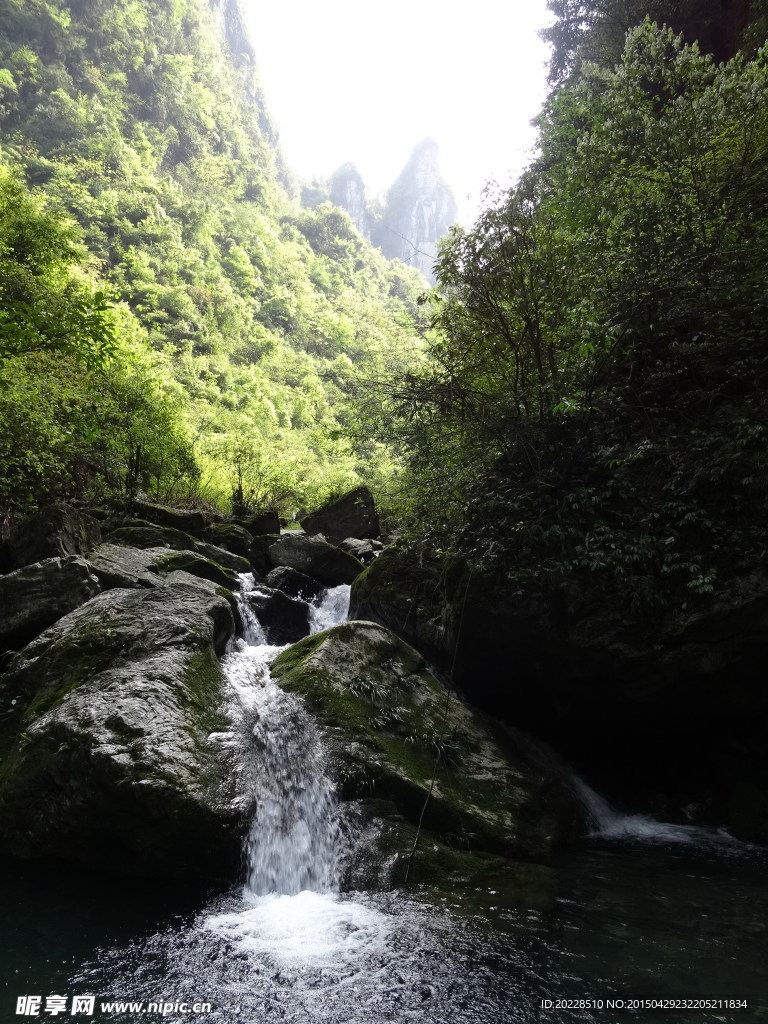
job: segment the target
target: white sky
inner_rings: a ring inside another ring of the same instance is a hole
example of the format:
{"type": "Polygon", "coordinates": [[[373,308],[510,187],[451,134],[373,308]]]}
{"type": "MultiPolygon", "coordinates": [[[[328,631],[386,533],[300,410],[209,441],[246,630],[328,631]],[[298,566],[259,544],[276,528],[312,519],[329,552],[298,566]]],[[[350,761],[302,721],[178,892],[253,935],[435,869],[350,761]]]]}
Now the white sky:
{"type": "Polygon", "coordinates": [[[243,0],[269,107],[290,167],[299,177],[328,176],[345,161],[357,164],[370,195],[384,192],[400,172],[415,144],[428,135],[439,143],[442,173],[455,193],[463,222],[472,221],[487,180],[508,186],[528,162],[535,136],[529,124],[544,100],[547,49],[536,33],[551,20],[543,0],[472,0],[471,4],[431,0],[389,0],[385,5],[358,0],[243,0]]]}

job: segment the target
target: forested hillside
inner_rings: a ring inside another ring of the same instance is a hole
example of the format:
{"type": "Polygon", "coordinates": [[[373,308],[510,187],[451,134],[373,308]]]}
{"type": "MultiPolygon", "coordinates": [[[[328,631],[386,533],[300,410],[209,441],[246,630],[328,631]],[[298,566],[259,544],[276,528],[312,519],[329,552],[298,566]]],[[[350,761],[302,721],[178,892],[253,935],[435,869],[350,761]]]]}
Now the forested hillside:
{"type": "Polygon", "coordinates": [[[630,32],[617,63],[584,62],[568,83],[555,89],[539,119],[541,154],[515,188],[500,196],[469,232],[456,228],[442,250],[432,310],[438,333],[427,372],[393,393],[393,406],[412,413],[403,437],[412,447],[413,488],[421,491],[416,520],[429,526],[436,544],[455,548],[510,577],[599,577],[636,605],[662,605],[680,591],[683,598],[714,592],[719,576],[764,551],[767,539],[760,510],[765,502],[766,370],[768,215],[765,184],[768,161],[768,71],[765,51],[721,63],[668,30],[648,21],[630,32]]]}
{"type": "Polygon", "coordinates": [[[354,231],[347,216],[327,203],[312,212],[300,209],[278,149],[246,40],[233,32],[231,3],[223,11],[203,0],[0,0],[0,350],[2,381],[0,396],[0,513],[8,517],[49,499],[133,494],[142,489],[165,501],[277,507],[286,514],[359,482],[361,469],[374,486],[389,479],[394,465],[386,447],[372,440],[350,402],[362,379],[403,370],[418,358],[422,328],[415,299],[424,286],[417,273],[386,260],[354,231]]]}

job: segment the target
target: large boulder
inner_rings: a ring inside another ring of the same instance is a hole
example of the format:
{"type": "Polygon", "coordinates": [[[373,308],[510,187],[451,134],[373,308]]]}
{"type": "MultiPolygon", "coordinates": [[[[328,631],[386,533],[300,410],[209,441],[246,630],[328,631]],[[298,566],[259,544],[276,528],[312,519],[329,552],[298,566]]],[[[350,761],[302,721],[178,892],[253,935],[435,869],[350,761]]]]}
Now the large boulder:
{"type": "MultiPolygon", "coordinates": [[[[412,827],[422,826],[422,850],[429,851],[435,841],[442,847],[516,857],[545,858],[561,843],[587,831],[584,809],[572,790],[569,772],[550,751],[512,730],[505,730],[448,693],[428,672],[422,656],[384,627],[371,622],[349,622],[306,639],[281,654],[272,665],[272,675],[283,689],[301,695],[322,729],[330,752],[330,767],[344,799],[364,802],[374,817],[396,815],[412,827]]],[[[406,860],[408,850],[395,850],[406,860]]]]}
{"type": "Polygon", "coordinates": [[[254,537],[249,550],[249,560],[255,574],[259,576],[266,576],[272,569],[276,567],[270,556],[270,547],[275,543],[280,540],[280,534],[277,532],[273,534],[258,535],[254,537]]]}
{"type": "Polygon", "coordinates": [[[292,598],[279,590],[259,587],[254,591],[250,591],[245,597],[265,631],[269,642],[277,645],[292,644],[308,635],[310,629],[309,616],[309,606],[306,602],[292,598]]]}
{"type": "Polygon", "coordinates": [[[47,559],[21,568],[0,578],[0,606],[4,610],[0,619],[0,653],[9,649],[18,650],[52,624],[99,593],[101,588],[98,580],[85,560],[76,556],[47,559]]]}
{"type": "Polygon", "coordinates": [[[176,584],[149,590],[117,590],[102,594],[60,620],[20,652],[0,680],[0,851],[18,858],[57,857],[123,872],[162,877],[196,876],[230,878],[237,869],[240,845],[227,768],[208,736],[226,724],[219,711],[223,677],[217,658],[234,631],[229,603],[199,586],[176,584]]]}
{"type": "Polygon", "coordinates": [[[303,573],[327,587],[349,584],[362,572],[364,567],[359,560],[318,538],[285,534],[268,546],[268,555],[273,567],[287,566],[303,573]]]}
{"type": "Polygon", "coordinates": [[[278,514],[275,510],[267,509],[240,518],[235,521],[249,533],[254,536],[273,533],[277,534],[280,532],[281,524],[278,514]]]}
{"type": "Polygon", "coordinates": [[[461,604],[461,591],[465,578],[465,567],[459,560],[450,560],[440,563],[390,546],[353,582],[350,599],[350,618],[372,620],[386,626],[442,667],[447,667],[452,659],[457,631],[458,608],[461,604]]]}
{"type": "Polygon", "coordinates": [[[211,581],[230,590],[238,590],[240,582],[236,571],[225,567],[195,551],[169,549],[165,547],[135,548],[118,544],[104,543],[90,553],[89,564],[105,589],[145,587],[152,588],[162,585],[164,575],[180,570],[211,581]]]}
{"type": "Polygon", "coordinates": [[[157,525],[170,527],[204,540],[210,524],[210,517],[198,510],[184,510],[172,508],[152,502],[134,499],[132,506],[134,513],[139,517],[149,522],[157,525]]]}
{"type": "Polygon", "coordinates": [[[287,566],[279,566],[268,573],[265,578],[265,583],[268,587],[281,591],[291,597],[303,599],[308,602],[315,601],[324,591],[325,587],[305,574],[287,566]]]}
{"type": "Polygon", "coordinates": [[[251,572],[251,566],[247,559],[233,552],[210,543],[199,540],[174,528],[145,524],[121,526],[109,533],[105,538],[108,543],[138,548],[150,548],[166,546],[178,551],[192,551],[236,573],[251,572]]]}
{"type": "Polygon", "coordinates": [[[301,524],[307,534],[322,534],[334,543],[339,543],[346,538],[369,538],[378,537],[380,533],[380,526],[373,498],[368,488],[361,486],[328,503],[301,520],[301,524]]]}
{"type": "Polygon", "coordinates": [[[60,504],[43,508],[27,517],[20,522],[9,542],[11,568],[18,568],[51,558],[85,554],[101,542],[100,524],[93,518],[70,506],[60,504]]]}
{"type": "Polygon", "coordinates": [[[247,560],[254,533],[272,532],[279,533],[279,522],[275,529],[250,531],[235,523],[226,521],[212,524],[207,531],[206,540],[219,548],[223,547],[247,560]]]}

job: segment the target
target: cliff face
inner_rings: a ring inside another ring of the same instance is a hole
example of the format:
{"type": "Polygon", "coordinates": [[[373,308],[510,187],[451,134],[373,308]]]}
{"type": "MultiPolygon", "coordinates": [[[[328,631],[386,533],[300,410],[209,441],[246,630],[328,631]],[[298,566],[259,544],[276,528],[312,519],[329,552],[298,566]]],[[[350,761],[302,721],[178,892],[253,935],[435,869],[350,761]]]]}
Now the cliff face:
{"type": "Polygon", "coordinates": [[[438,145],[431,139],[425,139],[416,146],[408,162],[388,194],[384,215],[377,228],[374,240],[388,258],[395,258],[419,269],[430,282],[434,283],[433,267],[438,242],[456,218],[457,207],[452,191],[439,172],[438,145]]]}
{"type": "Polygon", "coordinates": [[[383,214],[377,219],[368,206],[362,177],[353,164],[345,164],[335,172],[331,180],[330,201],[346,210],[360,234],[372,240],[389,259],[397,259],[420,270],[432,285],[435,281],[433,270],[438,240],[444,236],[456,217],[457,207],[452,191],[440,174],[437,142],[426,138],[416,146],[408,162],[388,193],[383,214]]]}
{"type": "Polygon", "coordinates": [[[357,168],[352,164],[345,164],[334,173],[331,183],[330,201],[335,205],[343,208],[348,212],[353,223],[360,234],[370,240],[373,219],[367,205],[364,182],[357,168]]]}
{"type": "Polygon", "coordinates": [[[247,33],[239,0],[210,0],[210,5],[219,14],[222,32],[231,53],[235,57],[236,61],[249,63],[254,60],[254,51],[247,33]]]}

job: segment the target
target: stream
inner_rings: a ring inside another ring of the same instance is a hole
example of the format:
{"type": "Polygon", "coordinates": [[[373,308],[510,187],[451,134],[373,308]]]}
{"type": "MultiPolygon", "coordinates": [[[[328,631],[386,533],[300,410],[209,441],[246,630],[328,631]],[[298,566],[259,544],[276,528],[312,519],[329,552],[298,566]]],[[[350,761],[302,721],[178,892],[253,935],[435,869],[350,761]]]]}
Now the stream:
{"type": "MultiPolygon", "coordinates": [[[[548,866],[514,863],[487,888],[459,891],[423,886],[409,891],[341,892],[342,868],[359,838],[341,810],[326,772],[321,739],[299,700],[273,684],[267,667],[277,652],[244,603],[245,639],[236,641],[224,662],[231,729],[216,737],[238,764],[238,793],[254,818],[245,853],[245,883],[223,891],[151,884],[5,864],[0,877],[2,940],[0,1024],[25,1018],[15,1013],[18,996],[41,996],[40,1020],[59,1016],[45,1012],[46,996],[67,996],[66,1019],[129,1022],[144,1020],[309,1024],[352,1024],[412,1021],[421,1024],[531,1024],[535,1021],[571,1022],[674,1021],[687,1024],[768,1018],[768,893],[765,850],[739,843],[720,830],[668,825],[646,817],[620,815],[580,780],[574,782],[591,814],[595,831],[548,866]],[[70,1016],[73,998],[95,997],[92,1011],[70,1016]],[[689,1003],[678,1008],[648,1002],[686,997],[689,1003]]],[[[345,620],[350,587],[329,590],[311,614],[313,633],[345,620]]]]}

